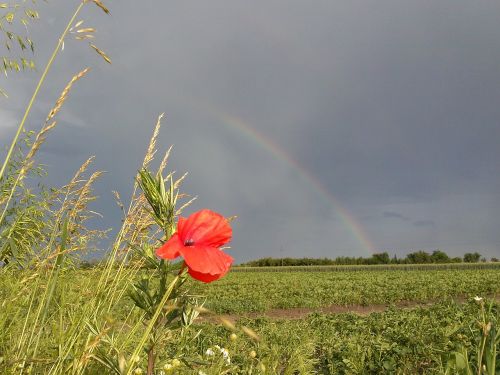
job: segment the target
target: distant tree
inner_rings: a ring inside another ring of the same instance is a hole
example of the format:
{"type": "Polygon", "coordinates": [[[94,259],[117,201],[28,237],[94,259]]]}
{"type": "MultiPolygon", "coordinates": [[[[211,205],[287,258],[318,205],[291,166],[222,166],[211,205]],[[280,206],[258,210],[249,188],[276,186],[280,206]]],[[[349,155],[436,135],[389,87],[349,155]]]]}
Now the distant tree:
{"type": "MultiPolygon", "coordinates": [[[[467,262],[469,263],[483,261],[487,261],[478,253],[466,253],[463,258],[459,257],[450,258],[446,253],[440,250],[435,250],[430,254],[423,250],[408,254],[405,258],[399,258],[395,255],[391,258],[387,252],[377,253],[368,258],[360,257],[355,257],[339,256],[334,259],[326,258],[274,258],[268,257],[255,260],[240,264],[240,266],[260,267],[279,266],[307,266],[330,265],[363,265],[386,264],[416,264],[439,263],[456,263],[467,262]]],[[[498,258],[491,258],[491,262],[498,262],[498,258]]]]}
{"type": "Polygon", "coordinates": [[[382,252],[384,253],[377,253],[373,254],[371,258],[372,260],[372,264],[389,264],[390,262],[390,258],[388,253],[386,252],[382,252]]]}
{"type": "Polygon", "coordinates": [[[435,250],[430,257],[432,262],[435,263],[446,263],[450,262],[450,259],[448,255],[444,252],[440,250],[435,250]]]}
{"type": "Polygon", "coordinates": [[[354,262],[352,258],[341,256],[342,257],[338,257],[335,259],[335,263],[338,265],[342,265],[355,264],[352,262],[354,262]]]}
{"type": "Polygon", "coordinates": [[[88,259],[90,260],[85,260],[81,261],[80,266],[80,268],[85,269],[91,269],[97,267],[99,267],[102,263],[101,259],[88,259]]]}
{"type": "Polygon", "coordinates": [[[264,258],[260,260],[255,262],[259,266],[271,266],[272,260],[272,258],[264,258]]]}
{"type": "Polygon", "coordinates": [[[422,250],[416,252],[414,252],[407,255],[407,260],[408,258],[409,263],[418,264],[432,263],[431,262],[431,258],[430,254],[422,250]]]}
{"type": "Polygon", "coordinates": [[[473,252],[475,253],[465,253],[463,258],[464,262],[468,263],[472,263],[479,262],[481,256],[482,255],[477,252],[473,252]]]}

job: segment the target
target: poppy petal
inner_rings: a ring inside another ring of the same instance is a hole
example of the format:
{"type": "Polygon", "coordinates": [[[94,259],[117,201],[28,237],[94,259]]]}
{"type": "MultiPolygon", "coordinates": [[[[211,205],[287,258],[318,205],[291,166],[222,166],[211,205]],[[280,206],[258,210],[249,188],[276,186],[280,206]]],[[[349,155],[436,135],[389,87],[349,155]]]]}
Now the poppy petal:
{"type": "Polygon", "coordinates": [[[217,248],[204,246],[192,246],[188,247],[184,247],[179,251],[184,258],[185,262],[189,269],[195,272],[200,273],[214,275],[223,275],[228,271],[233,261],[233,258],[217,248]]]}
{"type": "Polygon", "coordinates": [[[187,220],[182,218],[179,219],[178,228],[178,232],[181,239],[183,241],[193,240],[196,245],[211,247],[219,247],[229,242],[232,236],[232,230],[226,218],[217,213],[207,209],[203,209],[191,215],[187,220]]]}
{"type": "Polygon", "coordinates": [[[181,249],[185,246],[176,232],[172,237],[159,248],[156,251],[156,255],[161,258],[168,259],[174,259],[181,255],[181,249]]]}
{"type": "Polygon", "coordinates": [[[188,269],[188,273],[195,279],[201,281],[205,283],[209,283],[213,281],[215,281],[222,277],[225,273],[224,274],[220,274],[214,275],[197,272],[191,269],[188,269]]]}

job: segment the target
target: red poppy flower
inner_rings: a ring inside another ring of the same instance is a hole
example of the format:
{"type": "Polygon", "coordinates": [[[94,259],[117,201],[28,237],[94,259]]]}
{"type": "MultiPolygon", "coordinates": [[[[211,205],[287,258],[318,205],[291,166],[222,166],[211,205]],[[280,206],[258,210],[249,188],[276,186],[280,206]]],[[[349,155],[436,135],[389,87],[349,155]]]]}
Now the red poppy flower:
{"type": "Polygon", "coordinates": [[[207,209],[203,209],[191,215],[187,219],[180,217],[178,222],[177,231],[163,246],[156,250],[156,254],[160,257],[166,259],[172,259],[182,256],[188,268],[189,274],[196,279],[208,283],[218,279],[227,273],[234,259],[220,250],[220,247],[230,241],[232,236],[232,230],[227,220],[221,215],[207,209]]]}

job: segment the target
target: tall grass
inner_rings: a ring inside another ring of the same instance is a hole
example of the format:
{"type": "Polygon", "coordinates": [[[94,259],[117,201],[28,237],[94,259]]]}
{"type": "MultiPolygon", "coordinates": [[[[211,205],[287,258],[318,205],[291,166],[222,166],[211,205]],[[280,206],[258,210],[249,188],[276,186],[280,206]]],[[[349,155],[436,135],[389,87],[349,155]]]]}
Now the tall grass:
{"type": "MultiPolygon", "coordinates": [[[[154,246],[155,221],[151,219],[144,196],[138,192],[136,184],[123,220],[123,224],[112,244],[110,252],[101,266],[91,271],[79,289],[80,293],[78,300],[66,300],[67,277],[75,268],[75,255],[84,251],[92,237],[100,236],[104,233],[87,230],[84,223],[92,214],[88,209],[88,204],[95,198],[92,194],[92,187],[101,172],[87,172],[93,161],[90,157],[75,174],[68,184],[53,194],[53,202],[59,202],[59,208],[46,213],[54,224],[43,239],[43,245],[26,255],[27,263],[11,262],[1,269],[3,287],[0,349],[4,367],[8,372],[16,371],[20,373],[77,374],[87,373],[98,363],[108,362],[106,367],[115,369],[117,373],[131,373],[130,358],[138,356],[143,349],[144,339],[137,340],[142,328],[142,318],[138,312],[131,309],[127,312],[116,310],[123,307],[123,300],[130,289],[132,281],[138,279],[140,270],[143,265],[139,258],[134,261],[131,248],[135,247],[154,246]],[[125,317],[118,322],[114,321],[115,316],[125,317]],[[125,352],[129,352],[128,358],[124,357],[125,352]]],[[[154,146],[160,126],[159,120],[144,160],[143,166],[148,166],[156,151],[154,146]]],[[[161,170],[167,165],[167,153],[161,164],[161,170]]],[[[178,186],[181,181],[175,180],[174,185],[178,186]]]]}
{"type": "MultiPolygon", "coordinates": [[[[132,310],[118,327],[113,327],[113,335],[120,337],[119,343],[114,343],[106,333],[111,329],[110,317],[114,315],[117,302],[123,299],[141,266],[123,267],[132,247],[145,245],[152,238],[154,222],[150,218],[143,195],[138,192],[136,183],[120,229],[103,264],[103,270],[96,270],[81,286],[81,297],[77,300],[67,300],[65,294],[67,288],[65,276],[75,267],[76,255],[84,253],[94,240],[104,235],[103,231],[89,230],[85,223],[95,215],[87,206],[96,198],[92,193],[94,184],[102,175],[101,171],[89,172],[93,159],[89,158],[77,171],[67,185],[54,189],[45,189],[34,194],[29,194],[30,188],[24,182],[26,177],[37,171],[35,156],[49,133],[56,127],[56,119],[74,84],[88,73],[86,68],[72,78],[49,113],[45,123],[31,143],[25,131],[25,123],[51,67],[70,32],[78,28],[82,22],[75,22],[83,7],[92,2],[108,14],[108,10],[100,0],[84,0],[79,3],[58,40],[29,101],[0,169],[1,203],[0,210],[1,247],[0,259],[4,264],[0,271],[2,279],[2,313],[0,318],[2,371],[23,373],[78,374],[87,372],[92,359],[105,358],[122,358],[116,353],[108,353],[112,349],[119,353],[132,344],[132,340],[139,331],[141,319],[137,319],[132,310]],[[109,349],[105,356],[95,354],[106,339],[109,349]],[[26,141],[27,150],[20,141],[26,141]]],[[[160,128],[160,115],[141,167],[148,167],[156,152],[155,144],[160,128]]],[[[107,61],[112,62],[102,50],[91,44],[89,45],[107,61]]],[[[160,171],[167,166],[168,152],[160,164],[160,171]]],[[[77,30],[86,33],[94,32],[91,27],[77,30]]],[[[136,352],[143,348],[137,347],[136,352]]]]}

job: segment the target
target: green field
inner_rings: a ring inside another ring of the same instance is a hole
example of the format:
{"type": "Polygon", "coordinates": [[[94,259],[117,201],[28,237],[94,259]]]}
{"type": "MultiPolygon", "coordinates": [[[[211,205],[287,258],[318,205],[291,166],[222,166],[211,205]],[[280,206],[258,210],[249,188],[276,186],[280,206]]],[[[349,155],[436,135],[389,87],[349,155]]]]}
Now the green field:
{"type": "MultiPolygon", "coordinates": [[[[473,348],[479,329],[477,322],[479,311],[477,304],[471,302],[464,305],[458,305],[452,302],[442,302],[427,308],[403,309],[391,309],[382,313],[374,313],[368,316],[361,316],[354,314],[310,314],[307,318],[298,320],[277,320],[262,318],[243,320],[241,324],[250,325],[261,337],[263,342],[257,343],[252,342],[242,335],[243,342],[229,343],[227,330],[207,323],[202,326],[205,337],[198,340],[196,348],[202,349],[215,344],[228,346],[234,354],[234,359],[239,368],[249,368],[263,362],[270,374],[444,374],[448,358],[452,357],[454,351],[460,351],[462,347],[473,348]],[[259,354],[258,361],[250,361],[247,354],[253,349],[259,354]]],[[[499,306],[495,305],[495,313],[498,317],[499,306]]],[[[219,371],[225,368],[221,362],[219,371]]],[[[218,374],[217,369],[210,374],[218,374]]],[[[244,371],[235,373],[248,373],[244,371]]]]}
{"type": "Polygon", "coordinates": [[[438,300],[448,297],[456,297],[482,295],[493,295],[500,292],[500,268],[490,269],[446,269],[435,270],[415,269],[408,271],[393,267],[391,271],[381,270],[314,272],[294,271],[286,268],[283,272],[261,272],[267,269],[257,269],[252,272],[233,272],[221,281],[204,286],[200,285],[198,289],[201,293],[208,296],[208,307],[219,313],[259,312],[279,308],[307,307],[312,308],[334,305],[353,305],[390,304],[406,301],[423,302],[438,300]]]}
{"type": "MultiPolygon", "coordinates": [[[[257,269],[252,272],[231,272],[219,282],[204,284],[188,279],[188,285],[214,314],[204,314],[187,330],[173,333],[171,338],[176,344],[163,348],[158,354],[158,374],[168,373],[161,367],[178,358],[181,364],[175,370],[177,374],[269,374],[445,374],[448,360],[453,368],[457,355],[465,350],[473,363],[481,333],[482,310],[491,322],[497,322],[500,306],[494,302],[500,289],[500,269],[469,269],[411,270],[379,270],[314,272],[310,271],[263,272],[257,269]],[[358,305],[368,306],[367,314],[315,312],[319,307],[346,306],[355,312],[358,305]],[[228,314],[235,327],[228,327],[220,323],[218,313],[228,314]],[[290,308],[308,308],[299,316],[286,315],[290,308]],[[476,295],[490,297],[491,304],[473,301],[476,295]],[[368,314],[373,304],[388,306],[383,310],[368,314]],[[230,364],[214,345],[225,348],[230,358],[230,364]],[[282,309],[283,315],[268,315],[274,309],[282,309]],[[259,340],[246,332],[247,328],[253,329],[259,340]],[[403,301],[411,307],[400,306],[403,301]],[[215,353],[208,357],[207,350],[215,353]]],[[[50,270],[46,270],[46,275],[1,269],[0,294],[1,305],[0,326],[0,373],[61,373],[62,369],[55,366],[66,366],[67,373],[112,374],[98,359],[103,352],[106,358],[130,357],[134,343],[142,331],[141,314],[127,295],[129,278],[154,277],[144,270],[120,270],[118,284],[109,283],[116,300],[107,307],[97,306],[104,313],[96,317],[88,307],[97,298],[93,288],[103,271],[99,269],[85,270],[64,269],[54,292],[55,304],[49,309],[43,329],[34,331],[38,341],[36,356],[22,365],[30,371],[21,371],[18,351],[30,334],[31,319],[24,319],[27,311],[34,315],[36,303],[43,296],[30,293],[30,289],[45,288],[50,270]],[[83,371],[77,370],[86,349],[88,358],[83,371]],[[84,333],[72,331],[77,326],[84,333]],[[76,340],[70,347],[67,340],[76,340]],[[89,351],[89,342],[96,345],[89,351]],[[62,363],[60,356],[67,355],[62,363]]],[[[146,369],[146,356],[140,353],[137,369],[146,369]]]]}

